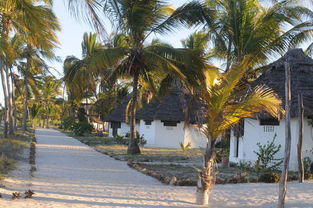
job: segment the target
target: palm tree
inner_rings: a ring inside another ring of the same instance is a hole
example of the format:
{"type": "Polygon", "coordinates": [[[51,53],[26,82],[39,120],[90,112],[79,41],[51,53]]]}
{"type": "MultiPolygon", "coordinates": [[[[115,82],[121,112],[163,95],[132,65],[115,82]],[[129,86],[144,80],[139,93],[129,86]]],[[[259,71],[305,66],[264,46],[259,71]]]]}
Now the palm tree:
{"type": "Polygon", "coordinates": [[[241,85],[240,81],[250,67],[248,63],[252,63],[246,58],[241,64],[233,65],[227,72],[222,73],[215,69],[206,70],[206,78],[205,87],[198,91],[195,95],[207,108],[207,112],[204,114],[206,121],[202,127],[201,127],[208,140],[206,150],[204,156],[204,164],[199,175],[199,180],[197,190],[197,201],[201,204],[207,204],[209,195],[214,182],[214,163],[216,154],[215,149],[215,144],[225,131],[239,122],[243,118],[255,117],[255,113],[266,112],[275,117],[279,117],[284,112],[281,106],[281,101],[272,90],[265,86],[248,87],[241,85]]]}
{"type": "Polygon", "coordinates": [[[11,56],[12,51],[9,42],[9,37],[12,32],[18,33],[26,43],[30,52],[34,48],[39,49],[44,51],[48,51],[55,47],[58,42],[55,32],[59,27],[56,16],[53,13],[51,7],[51,1],[47,0],[10,0],[8,1],[0,1],[1,15],[0,13],[1,18],[0,37],[1,42],[0,67],[1,72],[7,68],[10,68],[10,66],[14,61],[11,56]]]}
{"type": "MultiPolygon", "coordinates": [[[[69,5],[76,14],[81,14],[80,8],[87,8],[90,15],[89,20],[98,26],[101,22],[101,18],[97,14],[97,9],[101,8],[106,16],[112,23],[116,27],[118,32],[123,33],[128,37],[128,45],[123,47],[117,47],[98,50],[95,53],[92,65],[97,68],[111,68],[114,73],[123,76],[128,76],[132,78],[132,98],[130,112],[130,141],[128,149],[128,154],[139,154],[140,150],[136,140],[136,108],[138,99],[138,82],[141,77],[152,83],[153,80],[149,78],[149,72],[156,70],[164,70],[176,74],[182,78],[187,78],[182,71],[186,71],[192,69],[195,71],[203,68],[203,62],[195,52],[187,49],[176,49],[171,47],[160,45],[145,45],[146,40],[153,34],[163,34],[171,31],[177,27],[178,23],[176,17],[185,13],[180,10],[175,10],[162,0],[144,0],[140,1],[126,0],[106,0],[105,2],[98,0],[89,0],[81,1],[69,0],[69,5]]],[[[194,78],[201,78],[200,73],[194,78]]]]}
{"type": "Polygon", "coordinates": [[[232,63],[240,62],[247,54],[253,57],[252,62],[254,63],[251,67],[256,67],[265,64],[274,55],[285,53],[289,48],[293,48],[297,46],[312,37],[312,28],[313,24],[311,20],[312,16],[312,11],[300,5],[295,4],[294,0],[276,1],[267,7],[263,6],[259,0],[207,0],[203,3],[199,3],[195,1],[183,6],[189,8],[189,13],[181,19],[191,24],[204,24],[204,31],[207,31],[208,39],[212,48],[210,56],[220,59],[226,60],[226,69],[227,71],[232,63]],[[304,22],[305,16],[310,18],[304,22]]]}
{"type": "Polygon", "coordinates": [[[82,48],[82,59],[73,56],[69,56],[65,59],[64,64],[64,79],[67,90],[69,96],[69,100],[70,100],[72,104],[72,109],[75,103],[77,106],[83,98],[87,98],[91,95],[96,95],[97,84],[96,80],[98,79],[99,73],[96,71],[91,71],[90,60],[95,50],[100,49],[105,47],[97,40],[97,34],[85,33],[83,37],[82,48]]]}

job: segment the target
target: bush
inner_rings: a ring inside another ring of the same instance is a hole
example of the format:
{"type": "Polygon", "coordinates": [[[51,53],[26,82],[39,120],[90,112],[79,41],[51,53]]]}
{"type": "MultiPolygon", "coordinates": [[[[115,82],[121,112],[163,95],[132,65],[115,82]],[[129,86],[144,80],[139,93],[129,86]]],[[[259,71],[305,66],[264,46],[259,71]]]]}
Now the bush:
{"type": "Polygon", "coordinates": [[[308,157],[305,157],[303,160],[304,169],[304,173],[313,173],[311,168],[313,167],[311,167],[313,163],[312,164],[312,160],[308,157]]]}
{"type": "Polygon", "coordinates": [[[114,144],[128,145],[129,143],[129,139],[127,137],[119,136],[117,135],[115,138],[114,142],[116,143],[114,144]]]}
{"type": "Polygon", "coordinates": [[[307,180],[313,180],[313,174],[311,173],[305,173],[304,175],[304,179],[307,180]]]}
{"type": "Polygon", "coordinates": [[[90,134],[93,129],[93,126],[87,122],[79,122],[74,124],[74,128],[73,130],[75,134],[75,135],[79,136],[83,136],[85,134],[90,134]]]}
{"type": "Polygon", "coordinates": [[[240,161],[238,165],[237,165],[240,170],[246,170],[244,171],[250,170],[254,169],[253,168],[252,162],[248,161],[249,162],[241,161],[240,161]]]}
{"type": "Polygon", "coordinates": [[[255,165],[257,171],[259,172],[276,171],[278,170],[280,165],[283,163],[283,159],[282,158],[276,159],[275,156],[280,150],[281,149],[281,145],[275,145],[275,140],[277,136],[276,134],[275,134],[271,142],[268,141],[267,144],[263,145],[262,145],[259,143],[257,143],[258,148],[259,148],[258,152],[254,151],[258,158],[255,165]]]}
{"type": "Polygon", "coordinates": [[[64,130],[73,130],[74,128],[75,122],[75,118],[73,117],[68,117],[64,118],[63,122],[63,126],[64,130]]]}
{"type": "Polygon", "coordinates": [[[272,172],[270,173],[265,173],[260,176],[259,180],[260,182],[271,183],[277,183],[279,182],[281,177],[278,173],[272,172]]]}
{"type": "MultiPolygon", "coordinates": [[[[147,142],[144,138],[143,135],[141,137],[138,131],[136,131],[136,138],[137,144],[144,146],[147,142]]],[[[130,138],[130,133],[128,132],[125,136],[125,137],[130,138]]],[[[127,141],[128,143],[128,140],[127,141]]]]}

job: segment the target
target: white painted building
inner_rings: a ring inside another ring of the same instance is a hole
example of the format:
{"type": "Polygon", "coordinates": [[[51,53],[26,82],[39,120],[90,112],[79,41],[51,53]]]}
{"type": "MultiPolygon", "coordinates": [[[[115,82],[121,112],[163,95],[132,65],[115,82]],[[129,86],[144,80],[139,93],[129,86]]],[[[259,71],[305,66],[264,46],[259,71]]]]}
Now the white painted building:
{"type": "MultiPolygon", "coordinates": [[[[130,125],[126,121],[130,119],[126,119],[127,114],[126,111],[127,106],[131,98],[131,95],[127,95],[122,101],[121,104],[114,109],[106,119],[105,117],[105,121],[108,122],[109,137],[120,136],[124,136],[128,133],[130,133],[130,125]]],[[[140,129],[140,123],[138,119],[136,126],[136,129],[139,133],[140,129]]]]}
{"type": "MultiPolygon", "coordinates": [[[[140,119],[140,133],[144,138],[147,142],[146,146],[151,147],[176,148],[180,148],[180,143],[186,144],[191,143],[191,147],[194,148],[205,147],[207,142],[206,138],[197,126],[196,124],[186,124],[185,121],[186,118],[185,113],[187,105],[186,106],[188,96],[180,87],[176,87],[171,89],[168,95],[164,96],[160,101],[154,100],[150,103],[146,105],[139,111],[138,110],[137,118],[140,119]]],[[[193,119],[191,117],[191,122],[193,119]]]]}
{"type": "MultiPolygon", "coordinates": [[[[303,157],[310,157],[313,161],[313,153],[309,151],[313,149],[313,130],[311,120],[313,113],[313,60],[304,54],[304,52],[300,49],[293,49],[288,52],[281,58],[268,66],[260,77],[256,81],[252,83],[252,86],[261,85],[266,85],[274,90],[281,99],[285,100],[285,89],[284,91],[285,74],[284,63],[288,60],[291,70],[291,91],[292,95],[291,110],[291,137],[292,135],[290,162],[290,170],[297,170],[297,147],[299,130],[298,117],[298,94],[303,94],[305,114],[304,130],[303,157]]],[[[233,129],[231,133],[230,150],[230,154],[229,158],[231,162],[239,163],[241,161],[246,161],[254,162],[258,159],[255,153],[258,149],[257,143],[264,144],[271,142],[275,134],[277,135],[275,143],[278,145],[282,145],[280,152],[277,153],[276,158],[283,158],[285,143],[285,120],[279,120],[272,119],[267,116],[260,116],[260,119],[256,119],[246,118],[241,126],[241,133],[236,133],[233,129]]]]}

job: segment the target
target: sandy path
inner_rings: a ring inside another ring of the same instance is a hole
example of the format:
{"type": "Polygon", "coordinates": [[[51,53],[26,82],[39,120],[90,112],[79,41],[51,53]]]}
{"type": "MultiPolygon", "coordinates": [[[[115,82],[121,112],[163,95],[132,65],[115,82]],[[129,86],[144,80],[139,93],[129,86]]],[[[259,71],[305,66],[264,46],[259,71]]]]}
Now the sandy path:
{"type": "MultiPolygon", "coordinates": [[[[54,130],[39,129],[36,132],[38,144],[37,145],[37,170],[32,178],[24,174],[27,166],[22,164],[19,169],[13,172],[14,177],[6,180],[6,189],[0,189],[4,196],[0,201],[0,207],[17,208],[52,208],[112,207],[200,207],[193,204],[195,187],[177,187],[164,185],[154,179],[129,168],[125,162],[116,161],[109,157],[95,151],[91,148],[82,144],[76,140],[54,130]],[[8,199],[10,194],[14,191],[23,191],[30,188],[36,192],[35,198],[26,200],[22,199],[13,201],[8,199]]],[[[242,184],[238,185],[220,185],[216,186],[212,195],[212,203],[210,207],[275,207],[277,191],[277,185],[273,184],[242,184]]],[[[313,207],[313,183],[307,183],[300,185],[296,183],[289,184],[288,195],[288,207],[313,207]]]]}

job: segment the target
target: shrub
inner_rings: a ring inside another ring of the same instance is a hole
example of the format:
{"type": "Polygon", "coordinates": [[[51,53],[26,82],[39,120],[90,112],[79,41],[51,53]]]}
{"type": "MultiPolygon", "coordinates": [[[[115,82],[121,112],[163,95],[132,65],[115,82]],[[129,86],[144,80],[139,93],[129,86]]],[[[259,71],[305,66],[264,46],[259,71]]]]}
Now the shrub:
{"type": "MultiPolygon", "coordinates": [[[[141,137],[138,131],[136,131],[136,138],[137,144],[144,146],[147,142],[144,138],[142,134],[141,137]]],[[[130,133],[128,133],[130,132],[126,133],[125,137],[130,138],[130,133]]],[[[128,144],[128,139],[127,142],[128,144]]]]}
{"type": "Polygon", "coordinates": [[[305,180],[313,180],[313,174],[311,173],[305,173],[304,176],[305,180]]]}
{"type": "Polygon", "coordinates": [[[253,168],[252,162],[248,161],[247,162],[243,161],[240,161],[238,165],[237,165],[240,170],[252,170],[253,168]]]}
{"type": "Polygon", "coordinates": [[[304,173],[313,173],[312,168],[312,164],[313,164],[311,159],[309,157],[305,157],[303,160],[304,168],[304,173]]]}
{"type": "Polygon", "coordinates": [[[179,143],[182,151],[185,152],[189,149],[191,148],[191,142],[188,142],[185,146],[183,142],[181,142],[179,143]]]}
{"type": "Polygon", "coordinates": [[[87,122],[79,122],[74,124],[74,128],[73,130],[75,134],[75,135],[80,136],[84,136],[82,135],[87,134],[91,133],[91,132],[93,128],[93,126],[87,122]]]}
{"type": "Polygon", "coordinates": [[[280,150],[281,149],[281,145],[275,145],[275,140],[277,136],[276,134],[275,134],[271,142],[268,141],[267,144],[263,145],[262,145],[259,143],[257,143],[258,148],[259,148],[258,152],[254,151],[258,158],[255,165],[257,171],[260,172],[274,171],[278,170],[280,165],[283,163],[283,159],[282,158],[276,159],[275,156],[280,150]]]}
{"type": "Polygon", "coordinates": [[[73,130],[74,128],[75,122],[75,118],[73,117],[68,117],[64,118],[63,122],[63,126],[64,130],[73,130]]]}
{"type": "Polygon", "coordinates": [[[272,172],[268,173],[265,173],[260,176],[259,180],[260,182],[271,183],[278,183],[280,181],[280,177],[281,177],[278,173],[272,172]]]}
{"type": "Polygon", "coordinates": [[[129,143],[129,139],[127,137],[119,136],[117,135],[114,140],[116,144],[128,145],[129,143]]]}

